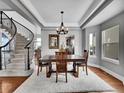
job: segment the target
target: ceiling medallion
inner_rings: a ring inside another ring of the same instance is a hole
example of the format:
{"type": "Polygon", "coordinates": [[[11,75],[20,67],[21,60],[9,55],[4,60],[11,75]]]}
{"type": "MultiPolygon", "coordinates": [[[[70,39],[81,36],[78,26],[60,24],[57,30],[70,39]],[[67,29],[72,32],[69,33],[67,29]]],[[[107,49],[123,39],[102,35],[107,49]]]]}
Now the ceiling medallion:
{"type": "Polygon", "coordinates": [[[56,30],[58,34],[63,35],[68,33],[68,28],[65,27],[63,21],[63,15],[64,11],[59,12],[61,13],[61,21],[62,19],[60,27],[56,28],[56,30]]]}

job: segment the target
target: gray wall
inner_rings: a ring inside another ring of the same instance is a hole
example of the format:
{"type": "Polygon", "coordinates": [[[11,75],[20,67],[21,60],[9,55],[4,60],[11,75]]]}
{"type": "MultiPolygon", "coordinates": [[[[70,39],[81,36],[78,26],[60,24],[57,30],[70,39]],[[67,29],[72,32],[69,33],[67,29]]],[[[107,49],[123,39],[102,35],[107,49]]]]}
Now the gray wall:
{"type": "MultiPolygon", "coordinates": [[[[84,41],[84,35],[85,35],[83,31],[82,30],[78,28],[79,29],[69,29],[69,30],[68,34],[64,35],[60,35],[59,38],[59,46],[61,46],[61,44],[65,44],[66,42],[65,41],[65,37],[71,36],[74,35],[75,37],[74,41],[75,53],[77,55],[81,55],[84,48],[85,47],[83,43],[84,41]]],[[[45,31],[41,31],[41,39],[42,45],[41,52],[42,56],[45,55],[52,54],[50,55],[55,54],[55,51],[59,51],[59,49],[49,49],[49,45],[48,47],[49,43],[49,34],[56,34],[58,33],[54,30],[56,29],[51,29],[47,28],[49,29],[45,29],[45,31]]]]}
{"type": "Polygon", "coordinates": [[[86,44],[86,42],[85,29],[83,29],[82,32],[82,42],[81,40],[82,44],[82,49],[84,50],[86,46],[85,42],[86,44]]]}
{"type": "Polygon", "coordinates": [[[101,38],[100,37],[100,26],[92,26],[94,27],[89,27],[85,29],[85,41],[86,39],[85,45],[87,50],[89,50],[89,34],[91,33],[95,33],[96,37],[96,56],[94,57],[89,56],[88,63],[88,64],[93,65],[91,64],[99,65],[100,63],[99,64],[101,55],[99,54],[101,54],[100,49],[101,46],[100,45],[101,38]]]}
{"type": "Polygon", "coordinates": [[[86,42],[86,48],[89,49],[89,34],[93,32],[97,33],[96,34],[96,56],[95,58],[89,57],[89,64],[92,64],[99,65],[108,69],[115,73],[120,75],[123,76],[124,76],[124,12],[110,19],[103,23],[99,26],[95,26],[86,28],[85,34],[87,35],[85,36],[86,42]],[[101,47],[102,41],[101,39],[102,31],[113,26],[118,25],[118,23],[120,28],[119,35],[119,64],[115,64],[111,62],[106,61],[101,59],[101,52],[102,48],[101,47]]]}
{"type": "Polygon", "coordinates": [[[108,28],[119,24],[120,29],[119,36],[119,64],[115,64],[101,60],[101,65],[106,68],[120,75],[123,75],[124,77],[124,71],[123,73],[124,69],[124,12],[107,21],[102,24],[101,25],[100,29],[101,27],[101,31],[102,31],[108,28]]]}

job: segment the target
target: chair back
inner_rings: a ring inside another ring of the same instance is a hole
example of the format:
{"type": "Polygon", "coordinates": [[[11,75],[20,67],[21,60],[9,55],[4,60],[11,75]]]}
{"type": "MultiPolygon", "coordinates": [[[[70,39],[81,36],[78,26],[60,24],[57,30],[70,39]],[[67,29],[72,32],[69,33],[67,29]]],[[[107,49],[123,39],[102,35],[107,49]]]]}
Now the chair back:
{"type": "Polygon", "coordinates": [[[89,51],[88,50],[84,50],[83,58],[84,57],[85,58],[85,62],[89,61],[88,60],[89,53],[88,55],[89,51]]]}
{"type": "Polygon", "coordinates": [[[57,55],[67,55],[69,53],[65,52],[60,52],[58,51],[54,53],[57,55]]]}
{"type": "Polygon", "coordinates": [[[56,57],[58,60],[56,63],[56,71],[58,72],[62,72],[62,73],[67,71],[67,62],[64,60],[62,60],[66,58],[64,57],[67,57],[67,53],[65,52],[56,52],[56,57]]]}
{"type": "Polygon", "coordinates": [[[39,65],[40,57],[41,59],[41,51],[42,50],[39,49],[35,50],[35,57],[36,61],[35,64],[39,65]]]}

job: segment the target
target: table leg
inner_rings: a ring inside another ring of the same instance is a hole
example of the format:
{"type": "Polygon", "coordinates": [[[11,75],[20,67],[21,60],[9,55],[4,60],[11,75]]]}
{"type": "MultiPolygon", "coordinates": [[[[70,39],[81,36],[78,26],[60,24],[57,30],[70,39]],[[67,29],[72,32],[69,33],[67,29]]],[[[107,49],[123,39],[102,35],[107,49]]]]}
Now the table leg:
{"type": "Polygon", "coordinates": [[[78,77],[78,74],[76,70],[76,64],[77,63],[73,62],[73,75],[76,77],[78,77]]]}
{"type": "Polygon", "coordinates": [[[50,61],[49,66],[49,70],[47,74],[47,77],[50,78],[52,71],[52,65],[50,61]]]}

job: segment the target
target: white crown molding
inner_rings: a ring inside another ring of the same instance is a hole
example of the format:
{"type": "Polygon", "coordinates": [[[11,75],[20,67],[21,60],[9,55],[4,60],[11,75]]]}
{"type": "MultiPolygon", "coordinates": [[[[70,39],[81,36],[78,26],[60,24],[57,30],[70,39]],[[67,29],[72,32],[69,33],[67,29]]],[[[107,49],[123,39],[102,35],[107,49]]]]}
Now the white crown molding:
{"type": "MultiPolygon", "coordinates": [[[[56,28],[58,27],[46,27],[42,28],[42,31],[56,31],[56,28]]],[[[79,27],[68,27],[69,31],[81,31],[83,30],[79,27]]]]}
{"type": "Polygon", "coordinates": [[[106,7],[114,0],[101,0],[102,2],[101,1],[99,5],[98,3],[98,5],[94,10],[92,13],[93,14],[89,14],[91,15],[79,26],[82,28],[84,28],[86,25],[87,24],[97,15],[106,7]]]}
{"type": "Polygon", "coordinates": [[[45,22],[38,12],[34,7],[30,1],[28,0],[19,0],[25,7],[25,9],[26,7],[28,11],[29,10],[33,15],[33,16],[37,18],[39,22],[43,24],[43,25],[46,24],[45,22]]]}
{"type": "MultiPolygon", "coordinates": [[[[31,13],[37,20],[38,21],[45,27],[50,26],[52,27],[53,25],[53,27],[60,24],[56,23],[46,23],[40,15],[36,9],[32,4],[31,1],[27,0],[15,0],[22,3],[25,7],[26,9],[27,7],[27,10],[31,12],[31,13]]],[[[88,15],[89,17],[91,13],[92,12],[96,10],[93,10],[97,8],[96,7],[101,1],[105,1],[103,0],[94,0],[93,3],[87,11],[85,15],[83,16],[79,22],[80,23],[64,23],[68,25],[66,26],[73,27],[80,27],[81,23],[85,21],[88,15]]]]}
{"type": "MultiPolygon", "coordinates": [[[[48,27],[59,27],[61,23],[60,22],[58,23],[47,23],[43,26],[48,27]]],[[[64,26],[67,27],[80,27],[78,23],[64,23],[64,26]]]]}
{"type": "Polygon", "coordinates": [[[38,21],[30,12],[31,11],[27,11],[29,10],[19,1],[21,0],[4,0],[4,2],[8,4],[12,9],[14,11],[16,11],[27,20],[33,24],[36,25],[36,24],[42,27],[44,26],[39,22],[38,21]]]}
{"type": "MultiPolygon", "coordinates": [[[[48,23],[44,21],[44,20],[40,15],[36,9],[29,0],[17,0],[20,2],[30,11],[33,15],[34,16],[38,19],[39,22],[43,24],[44,27],[49,27],[47,26],[51,27],[49,26],[53,27],[61,24],[59,23],[48,23]]],[[[74,27],[80,27],[79,24],[80,23],[65,23],[64,22],[65,26],[74,27]]]]}
{"type": "Polygon", "coordinates": [[[94,0],[94,1],[91,5],[86,12],[82,17],[79,22],[80,25],[86,21],[91,15],[92,13],[93,15],[93,12],[106,0],[94,0]]]}
{"type": "MultiPolygon", "coordinates": [[[[25,14],[25,16],[27,15],[26,19],[28,19],[31,23],[31,20],[33,20],[32,22],[33,24],[37,24],[42,27],[46,27],[49,26],[53,27],[58,25],[58,27],[60,23],[48,23],[44,21],[44,20],[33,5],[32,4],[30,0],[12,0],[10,1],[18,7],[18,11],[17,9],[14,9],[20,13],[20,14],[24,16],[25,14]],[[20,11],[21,9],[21,13],[20,11]]],[[[84,16],[82,17],[78,23],[65,23],[64,22],[65,26],[69,27],[67,26],[72,27],[82,27],[82,25],[87,23],[93,19],[91,18],[94,12],[102,5],[104,1],[108,1],[106,0],[94,0],[90,7],[88,9],[84,16]]],[[[96,15],[98,14],[97,12],[96,15]]],[[[4,0],[6,1],[8,0],[4,0]]],[[[102,11],[101,9],[100,11],[102,11]]]]}
{"type": "Polygon", "coordinates": [[[0,11],[15,11],[12,9],[0,9],[0,11]]]}
{"type": "Polygon", "coordinates": [[[36,19],[34,19],[32,15],[25,9],[25,7],[20,4],[18,0],[3,0],[4,4],[5,3],[12,8],[12,11],[16,11],[17,12],[24,18],[34,25],[38,24],[41,28],[42,26],[42,24],[37,22],[36,19]]]}

